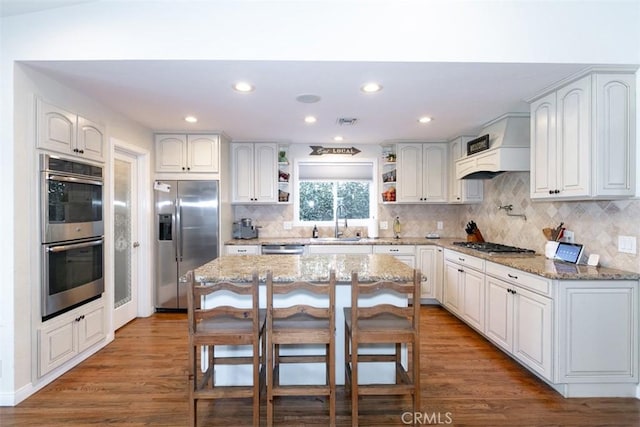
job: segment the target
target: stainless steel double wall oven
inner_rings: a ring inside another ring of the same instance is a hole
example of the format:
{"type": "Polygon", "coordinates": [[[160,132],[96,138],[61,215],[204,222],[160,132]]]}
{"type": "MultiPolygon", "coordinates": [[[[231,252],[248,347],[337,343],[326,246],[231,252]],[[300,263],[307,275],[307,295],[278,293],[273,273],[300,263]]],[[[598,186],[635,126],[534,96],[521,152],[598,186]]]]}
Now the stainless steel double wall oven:
{"type": "Polygon", "coordinates": [[[41,213],[42,292],[41,313],[43,321],[71,309],[81,304],[100,297],[104,290],[103,265],[104,267],[103,176],[103,168],[97,165],[71,160],[43,153],[40,158],[41,182],[41,213]]]}

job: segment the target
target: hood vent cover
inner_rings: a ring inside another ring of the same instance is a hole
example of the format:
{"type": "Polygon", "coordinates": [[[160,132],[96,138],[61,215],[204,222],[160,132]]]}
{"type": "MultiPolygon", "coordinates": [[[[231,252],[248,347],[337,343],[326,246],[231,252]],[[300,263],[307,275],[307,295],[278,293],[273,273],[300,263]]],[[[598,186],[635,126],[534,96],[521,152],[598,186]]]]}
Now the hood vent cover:
{"type": "Polygon", "coordinates": [[[528,114],[520,113],[511,113],[502,116],[486,124],[481,131],[480,135],[489,134],[489,148],[471,155],[458,159],[455,164],[456,179],[490,179],[506,171],[530,171],[530,122],[528,114]]]}

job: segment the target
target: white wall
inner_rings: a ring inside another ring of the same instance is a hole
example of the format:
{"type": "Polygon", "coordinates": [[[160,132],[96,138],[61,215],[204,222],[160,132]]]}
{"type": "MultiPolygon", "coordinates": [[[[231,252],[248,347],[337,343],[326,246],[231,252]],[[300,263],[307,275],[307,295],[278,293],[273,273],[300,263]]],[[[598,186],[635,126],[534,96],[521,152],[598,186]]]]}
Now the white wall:
{"type": "MultiPolygon", "coordinates": [[[[627,1],[559,2],[518,1],[511,2],[407,1],[235,1],[223,0],[216,2],[146,2],[102,1],[0,19],[0,138],[3,154],[0,158],[0,198],[6,206],[0,210],[0,222],[5,230],[14,230],[14,234],[0,238],[0,296],[0,404],[13,400],[15,391],[29,384],[30,358],[24,356],[31,350],[23,341],[29,328],[24,308],[29,301],[28,249],[21,248],[25,241],[31,241],[33,232],[24,213],[30,202],[26,194],[34,177],[23,165],[28,160],[31,141],[24,139],[29,130],[21,108],[23,89],[14,93],[14,80],[25,79],[13,68],[16,60],[162,59],[215,59],[318,60],[530,62],[640,64],[640,3],[627,1]]],[[[133,142],[125,129],[138,136],[145,133],[120,118],[114,118],[112,123],[119,139],[133,142]]],[[[68,95],[74,97],[71,107],[83,108],[100,109],[79,94],[68,95]]],[[[67,94],[49,87],[42,87],[48,92],[53,89],[65,102],[67,94]]]]}

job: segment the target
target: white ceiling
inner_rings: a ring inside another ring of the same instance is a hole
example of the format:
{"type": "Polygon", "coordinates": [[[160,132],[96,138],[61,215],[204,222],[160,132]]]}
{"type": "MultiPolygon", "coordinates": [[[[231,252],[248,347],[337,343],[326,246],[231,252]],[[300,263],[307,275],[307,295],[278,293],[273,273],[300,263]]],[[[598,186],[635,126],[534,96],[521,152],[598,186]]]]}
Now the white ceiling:
{"type": "Polygon", "coordinates": [[[31,66],[80,91],[154,131],[225,131],[233,140],[275,140],[299,143],[329,143],[337,134],[344,137],[342,144],[378,143],[388,140],[412,140],[435,141],[447,140],[459,135],[475,135],[483,124],[507,112],[527,112],[528,104],[524,101],[551,84],[586,67],[575,64],[402,63],[374,62],[179,61],[70,61],[26,62],[31,66]],[[231,85],[241,79],[255,84],[255,92],[242,95],[232,90],[231,85]],[[368,80],[382,83],[383,90],[375,94],[364,94],[359,87],[368,80]],[[314,94],[323,98],[317,104],[305,104],[295,101],[300,94],[314,94]],[[357,118],[355,126],[340,126],[335,122],[342,117],[357,118]],[[303,119],[306,114],[316,115],[318,122],[312,125],[305,124],[303,119]],[[423,115],[433,116],[433,122],[420,125],[416,120],[423,115]],[[188,124],[182,119],[189,114],[197,116],[199,120],[197,124],[188,124]]]}
{"type": "Polygon", "coordinates": [[[52,9],[69,6],[77,4],[95,2],[101,0],[0,0],[0,17],[11,16],[42,11],[43,10],[52,9]]]}

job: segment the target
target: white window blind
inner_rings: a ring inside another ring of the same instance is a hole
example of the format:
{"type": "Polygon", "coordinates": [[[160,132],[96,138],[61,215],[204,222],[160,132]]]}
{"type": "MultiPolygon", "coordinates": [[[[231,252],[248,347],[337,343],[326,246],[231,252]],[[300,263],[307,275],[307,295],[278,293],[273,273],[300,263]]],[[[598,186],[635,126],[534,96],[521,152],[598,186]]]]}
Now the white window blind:
{"type": "Polygon", "coordinates": [[[369,162],[330,163],[318,162],[303,162],[299,164],[298,177],[299,180],[323,180],[346,181],[369,180],[373,180],[373,163],[369,162]]]}

